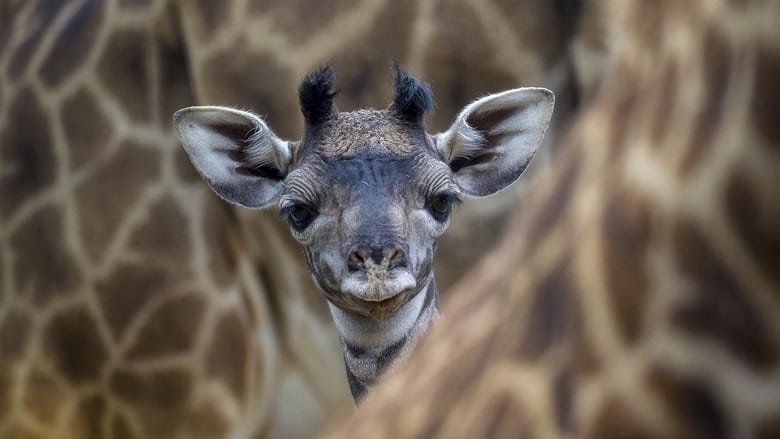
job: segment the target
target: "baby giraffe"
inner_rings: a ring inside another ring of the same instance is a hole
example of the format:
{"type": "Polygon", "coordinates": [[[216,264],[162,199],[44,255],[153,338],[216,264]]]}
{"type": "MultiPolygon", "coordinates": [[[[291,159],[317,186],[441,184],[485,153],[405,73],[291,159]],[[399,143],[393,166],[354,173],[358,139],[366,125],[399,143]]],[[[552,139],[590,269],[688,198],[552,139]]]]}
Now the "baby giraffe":
{"type": "Polygon", "coordinates": [[[407,355],[438,314],[438,301],[432,266],[437,241],[448,225],[453,204],[459,203],[462,196],[482,197],[506,188],[522,174],[537,150],[550,119],[554,102],[553,92],[542,88],[521,88],[487,96],[465,107],[448,130],[432,136],[425,132],[422,116],[434,106],[430,86],[396,68],[394,101],[384,110],[365,109],[339,113],[334,106],[334,73],[329,66],[307,75],[300,87],[299,97],[306,128],[300,141],[281,140],[256,114],[231,108],[207,106],[185,108],[175,113],[174,122],[180,141],[198,172],[218,195],[229,202],[250,208],[263,208],[277,204],[293,235],[303,246],[308,265],[319,288],[327,300],[341,341],[351,392],[356,401],[376,382],[378,376],[407,355]]]}

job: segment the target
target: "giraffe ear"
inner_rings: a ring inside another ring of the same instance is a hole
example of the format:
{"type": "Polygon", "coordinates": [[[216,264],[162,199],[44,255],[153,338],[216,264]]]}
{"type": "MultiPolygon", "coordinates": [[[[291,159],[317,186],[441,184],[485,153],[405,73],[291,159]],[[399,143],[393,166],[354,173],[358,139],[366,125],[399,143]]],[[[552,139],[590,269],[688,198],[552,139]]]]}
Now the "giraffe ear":
{"type": "Polygon", "coordinates": [[[213,190],[222,198],[229,202],[252,208],[266,207],[279,195],[291,158],[292,151],[291,144],[278,138],[258,116],[248,112],[225,107],[204,106],[183,108],[175,113],[173,119],[178,137],[195,168],[213,190]]]}
{"type": "Polygon", "coordinates": [[[529,164],[540,144],[551,117],[554,104],[554,94],[549,90],[542,88],[520,88],[484,97],[465,107],[448,130],[435,136],[434,141],[440,157],[452,168],[456,182],[468,196],[486,196],[506,188],[520,176],[529,164]]]}

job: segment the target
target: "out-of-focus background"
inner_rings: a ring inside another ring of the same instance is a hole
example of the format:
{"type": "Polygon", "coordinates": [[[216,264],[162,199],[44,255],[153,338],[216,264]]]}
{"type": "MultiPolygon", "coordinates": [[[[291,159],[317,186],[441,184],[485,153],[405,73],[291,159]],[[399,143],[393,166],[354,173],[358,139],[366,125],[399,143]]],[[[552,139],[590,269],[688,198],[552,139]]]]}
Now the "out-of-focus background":
{"type": "Polygon", "coordinates": [[[456,213],[436,258],[437,283],[446,304],[448,290],[498,242],[510,211],[522,210],[524,195],[548,166],[571,122],[597,90],[611,39],[605,30],[606,12],[599,1],[533,0],[374,0],[286,1],[0,0],[0,437],[125,438],[310,437],[334,416],[352,410],[340,349],[324,301],[310,279],[301,250],[275,212],[239,210],[225,204],[201,182],[176,140],[170,120],[174,110],[191,105],[227,105],[257,111],[282,138],[299,139],[303,127],[297,101],[297,86],[305,74],[325,62],[335,66],[341,91],[335,101],[340,110],[387,106],[391,95],[390,62],[433,84],[437,110],[426,121],[432,134],[446,128],[462,106],[485,94],[523,86],[545,86],[557,93],[556,110],[541,153],[521,181],[494,198],[467,201],[456,213]]]}

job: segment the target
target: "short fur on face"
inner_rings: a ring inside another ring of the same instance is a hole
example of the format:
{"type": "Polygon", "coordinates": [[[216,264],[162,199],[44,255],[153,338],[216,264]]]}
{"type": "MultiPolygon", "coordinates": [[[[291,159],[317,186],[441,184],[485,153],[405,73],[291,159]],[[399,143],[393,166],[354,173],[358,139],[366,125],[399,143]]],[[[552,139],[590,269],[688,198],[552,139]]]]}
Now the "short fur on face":
{"type": "Polygon", "coordinates": [[[366,109],[339,113],[335,108],[335,74],[328,66],[307,75],[300,86],[299,97],[305,124],[304,137],[296,143],[279,139],[258,115],[226,107],[193,107],[180,110],[173,116],[178,136],[196,168],[212,189],[229,202],[252,208],[262,208],[278,203],[281,216],[289,223],[292,236],[302,244],[311,273],[330,306],[342,344],[350,386],[356,398],[388,367],[411,349],[436,315],[437,293],[432,267],[437,240],[447,227],[453,205],[460,201],[460,196],[485,196],[503,189],[519,177],[535,153],[551,115],[554,98],[549,90],[534,88],[514,89],[482,98],[464,108],[447,131],[431,136],[424,131],[423,115],[434,107],[430,86],[395,67],[395,91],[392,103],[384,110],[366,109]]]}
{"type": "Polygon", "coordinates": [[[425,132],[423,116],[434,107],[430,86],[394,66],[395,86],[393,100],[387,108],[337,112],[334,103],[336,92],[334,70],[326,66],[305,76],[298,93],[305,122],[304,137],[296,143],[278,139],[258,116],[244,111],[219,107],[193,107],[176,112],[175,122],[180,139],[199,172],[216,192],[231,202],[258,209],[278,202],[284,217],[290,222],[292,235],[304,245],[313,274],[333,298],[341,294],[341,306],[360,303],[351,310],[375,317],[378,306],[377,297],[388,298],[395,294],[394,307],[414,295],[407,285],[427,279],[437,238],[446,229],[450,206],[460,195],[483,196],[501,190],[518,178],[533,157],[549,120],[554,98],[549,90],[530,88],[511,90],[482,98],[464,108],[447,131],[431,136],[425,132]],[[359,274],[348,268],[355,263],[355,247],[370,246],[374,255],[393,247],[406,253],[403,267],[389,262],[362,260],[371,269],[359,274]]]}

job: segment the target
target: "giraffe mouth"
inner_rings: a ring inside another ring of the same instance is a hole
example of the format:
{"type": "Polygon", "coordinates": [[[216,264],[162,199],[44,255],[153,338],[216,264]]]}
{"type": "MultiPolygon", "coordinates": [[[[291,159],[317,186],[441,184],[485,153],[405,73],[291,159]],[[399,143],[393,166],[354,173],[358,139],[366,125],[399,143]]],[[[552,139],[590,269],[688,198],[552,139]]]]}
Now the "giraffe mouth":
{"type": "Polygon", "coordinates": [[[382,321],[389,319],[397,313],[399,309],[415,296],[415,289],[407,289],[396,295],[387,299],[380,301],[366,301],[353,296],[347,296],[342,300],[337,303],[332,301],[333,304],[347,312],[369,318],[382,321]]]}
{"type": "Polygon", "coordinates": [[[342,279],[340,291],[344,294],[350,296],[363,302],[374,303],[380,303],[385,302],[401,294],[406,291],[413,290],[416,286],[416,281],[413,275],[407,270],[393,270],[379,274],[369,273],[351,273],[342,279]]]}
{"type": "Polygon", "coordinates": [[[406,269],[387,272],[382,276],[372,276],[365,273],[352,273],[342,279],[340,291],[339,300],[331,302],[343,310],[374,319],[385,320],[389,318],[414,295],[417,289],[417,283],[411,273],[406,269]]]}

